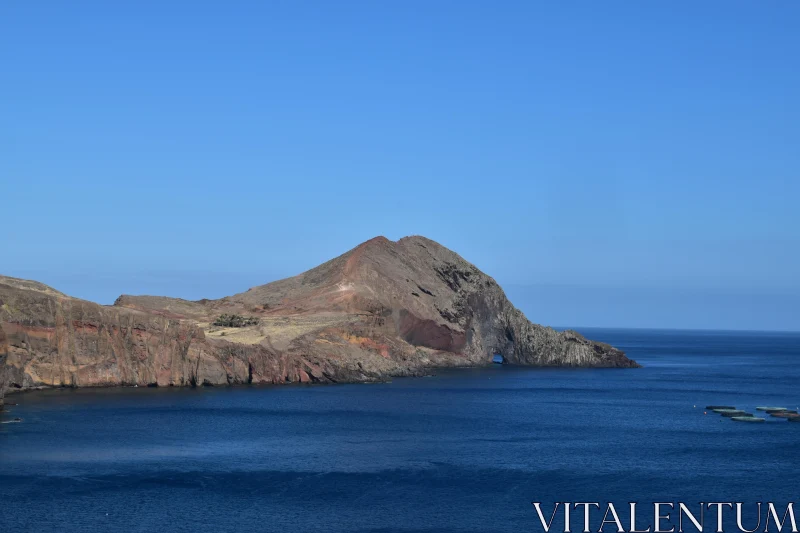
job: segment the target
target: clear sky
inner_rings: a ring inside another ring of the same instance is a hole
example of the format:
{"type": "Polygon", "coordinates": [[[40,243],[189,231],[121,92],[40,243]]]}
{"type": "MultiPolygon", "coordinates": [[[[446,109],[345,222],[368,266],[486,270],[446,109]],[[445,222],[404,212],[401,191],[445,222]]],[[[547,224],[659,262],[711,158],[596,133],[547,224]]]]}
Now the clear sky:
{"type": "Polygon", "coordinates": [[[110,304],[120,293],[156,293],[187,298],[218,297],[303,271],[374,236],[424,235],[447,245],[496,278],[533,321],[557,325],[799,330],[800,319],[800,1],[543,2],[391,1],[258,2],[52,1],[0,1],[0,273],[43,281],[75,296],[110,304]]]}

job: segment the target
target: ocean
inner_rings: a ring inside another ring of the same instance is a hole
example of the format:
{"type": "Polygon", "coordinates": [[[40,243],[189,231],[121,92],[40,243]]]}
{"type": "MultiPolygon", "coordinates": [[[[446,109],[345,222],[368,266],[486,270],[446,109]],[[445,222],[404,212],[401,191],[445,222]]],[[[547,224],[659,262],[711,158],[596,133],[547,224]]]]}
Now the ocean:
{"type": "Polygon", "coordinates": [[[507,366],[441,371],[432,377],[399,379],[383,384],[176,389],[51,390],[9,396],[8,401],[20,403],[2,417],[23,417],[24,423],[0,425],[0,531],[66,532],[167,531],[500,532],[543,531],[531,502],[613,502],[627,508],[628,503],[677,502],[785,502],[798,500],[800,425],[773,418],[762,424],[737,423],[702,409],[709,404],[729,404],[752,411],[758,404],[800,408],[800,333],[580,329],[587,337],[614,344],[645,366],[640,369],[542,369],[507,366]]]}

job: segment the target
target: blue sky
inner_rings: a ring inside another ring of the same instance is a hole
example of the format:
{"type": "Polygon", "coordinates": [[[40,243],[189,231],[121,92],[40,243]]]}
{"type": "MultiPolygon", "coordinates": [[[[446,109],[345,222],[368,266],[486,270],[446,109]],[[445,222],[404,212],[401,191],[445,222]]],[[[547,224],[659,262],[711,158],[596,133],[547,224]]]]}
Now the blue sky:
{"type": "Polygon", "coordinates": [[[496,278],[532,320],[556,325],[800,330],[800,149],[800,2],[701,2],[46,2],[9,1],[0,3],[0,181],[4,225],[0,238],[0,273],[40,280],[76,296],[111,304],[120,293],[156,293],[191,298],[218,297],[305,270],[379,234],[394,239],[417,233],[442,242],[496,278]]]}

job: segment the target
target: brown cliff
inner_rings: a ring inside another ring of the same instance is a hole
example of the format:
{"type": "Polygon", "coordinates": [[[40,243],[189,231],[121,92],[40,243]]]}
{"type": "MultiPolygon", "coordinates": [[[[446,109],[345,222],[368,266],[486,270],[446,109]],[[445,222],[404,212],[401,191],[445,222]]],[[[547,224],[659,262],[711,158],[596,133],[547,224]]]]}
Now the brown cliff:
{"type": "Polygon", "coordinates": [[[5,357],[5,378],[12,388],[23,389],[41,386],[204,385],[251,383],[374,381],[394,376],[419,374],[431,367],[489,364],[493,354],[502,354],[510,364],[548,366],[634,367],[639,365],[611,346],[587,340],[575,332],[560,332],[530,323],[507,299],[497,283],[455,253],[424,237],[409,237],[393,242],[379,236],[312,270],[223,299],[194,302],[164,297],[121,296],[113,306],[103,306],[67,296],[39,283],[0,276],[0,358],[5,357]],[[255,323],[241,328],[213,324],[222,314],[246,317],[255,323]]]}
{"type": "Polygon", "coordinates": [[[6,365],[8,345],[6,341],[7,341],[3,328],[0,326],[0,411],[2,411],[4,407],[4,397],[7,384],[6,371],[6,365]]]}

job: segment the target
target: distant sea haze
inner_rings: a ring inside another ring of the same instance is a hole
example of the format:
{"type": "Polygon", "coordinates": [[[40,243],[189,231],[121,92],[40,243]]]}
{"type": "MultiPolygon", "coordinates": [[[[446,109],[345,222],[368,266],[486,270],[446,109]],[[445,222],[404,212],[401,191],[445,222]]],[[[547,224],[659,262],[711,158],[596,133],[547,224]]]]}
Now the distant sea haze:
{"type": "Polygon", "coordinates": [[[584,327],[743,331],[800,331],[800,290],[741,289],[705,289],[693,287],[656,288],[631,286],[623,287],[606,287],[555,285],[530,285],[502,284],[507,296],[532,322],[550,325],[579,325],[584,327]]]}

